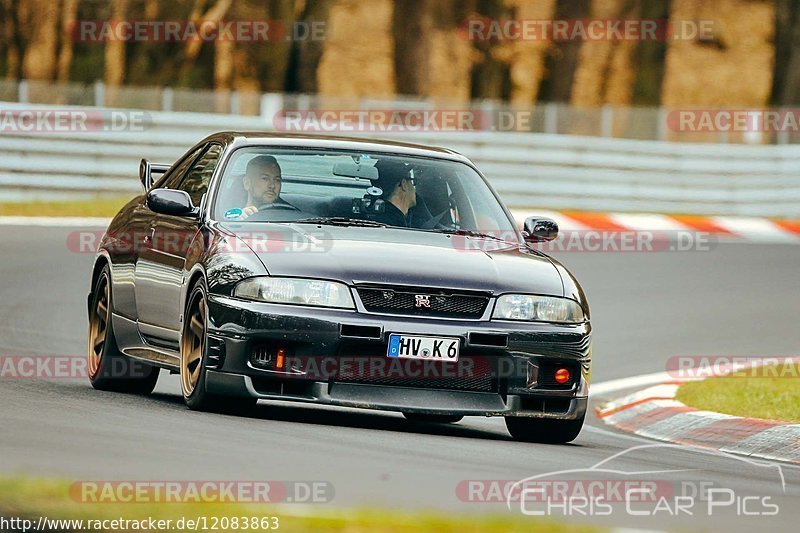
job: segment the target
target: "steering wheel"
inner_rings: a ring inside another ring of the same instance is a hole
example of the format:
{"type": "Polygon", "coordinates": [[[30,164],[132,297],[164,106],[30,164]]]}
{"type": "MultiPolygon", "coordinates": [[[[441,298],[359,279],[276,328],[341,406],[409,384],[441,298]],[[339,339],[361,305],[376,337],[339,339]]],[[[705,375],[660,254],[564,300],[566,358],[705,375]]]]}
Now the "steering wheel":
{"type": "Polygon", "coordinates": [[[301,210],[291,204],[279,203],[273,203],[271,204],[263,204],[257,208],[259,212],[266,209],[283,209],[297,211],[301,210]]]}

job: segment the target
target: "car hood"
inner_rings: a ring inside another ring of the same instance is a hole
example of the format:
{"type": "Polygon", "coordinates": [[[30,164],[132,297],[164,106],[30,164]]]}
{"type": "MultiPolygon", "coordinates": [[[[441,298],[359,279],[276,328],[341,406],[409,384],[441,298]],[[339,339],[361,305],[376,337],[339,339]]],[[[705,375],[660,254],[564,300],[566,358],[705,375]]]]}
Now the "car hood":
{"type": "Polygon", "coordinates": [[[352,285],[361,283],[478,290],[495,293],[518,292],[563,296],[565,292],[559,271],[547,257],[516,243],[505,243],[495,240],[392,228],[321,226],[306,224],[251,223],[224,223],[225,229],[234,233],[250,247],[262,262],[270,275],[338,280],[352,285]]]}

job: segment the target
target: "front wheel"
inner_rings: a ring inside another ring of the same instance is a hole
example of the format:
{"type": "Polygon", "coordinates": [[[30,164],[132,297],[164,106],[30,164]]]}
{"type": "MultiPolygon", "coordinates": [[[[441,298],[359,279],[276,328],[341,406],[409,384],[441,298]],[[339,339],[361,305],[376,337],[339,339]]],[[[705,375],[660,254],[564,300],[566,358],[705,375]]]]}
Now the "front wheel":
{"type": "Polygon", "coordinates": [[[520,417],[506,417],[505,420],[508,431],[514,439],[525,442],[548,443],[569,443],[579,435],[584,422],[585,414],[579,418],[574,420],[561,420],[520,417]]]}
{"type": "Polygon", "coordinates": [[[201,411],[232,412],[244,411],[254,406],[258,401],[254,398],[230,397],[211,394],[206,391],[205,383],[206,377],[205,366],[208,334],[207,330],[208,318],[206,290],[201,280],[193,287],[188,300],[182,331],[180,346],[180,382],[185,403],[190,409],[201,411]]]}
{"type": "Polygon", "coordinates": [[[413,422],[419,422],[440,423],[444,424],[449,423],[456,423],[463,419],[463,416],[459,415],[424,414],[405,412],[403,414],[406,419],[413,422]]]}
{"type": "Polygon", "coordinates": [[[88,375],[91,385],[98,390],[139,394],[150,394],[155,387],[159,376],[159,368],[129,359],[118,349],[112,325],[112,286],[109,266],[107,264],[98,277],[93,289],[89,320],[87,360],[88,375]]]}

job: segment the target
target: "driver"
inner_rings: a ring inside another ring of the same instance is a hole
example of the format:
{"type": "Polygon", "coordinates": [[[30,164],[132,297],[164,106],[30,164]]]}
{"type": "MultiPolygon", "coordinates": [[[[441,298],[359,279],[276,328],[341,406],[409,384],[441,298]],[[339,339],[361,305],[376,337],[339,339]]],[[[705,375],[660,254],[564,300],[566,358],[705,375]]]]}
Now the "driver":
{"type": "Polygon", "coordinates": [[[245,219],[266,206],[278,204],[294,207],[280,197],[282,181],[281,168],[274,156],[266,155],[260,155],[253,158],[247,163],[245,175],[242,182],[247,195],[247,200],[239,219],[245,219]]]}

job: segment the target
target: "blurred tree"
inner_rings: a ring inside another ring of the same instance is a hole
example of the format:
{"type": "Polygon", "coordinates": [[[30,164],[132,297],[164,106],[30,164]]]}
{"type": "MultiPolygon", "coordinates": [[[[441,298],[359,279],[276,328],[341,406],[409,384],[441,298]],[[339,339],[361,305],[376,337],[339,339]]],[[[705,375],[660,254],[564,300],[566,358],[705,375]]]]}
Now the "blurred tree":
{"type": "MultiPolygon", "coordinates": [[[[285,89],[290,92],[313,93],[318,92],[318,79],[317,72],[324,49],[324,38],[317,38],[312,35],[308,38],[294,40],[291,47],[287,70],[285,89]]],[[[331,0],[307,0],[298,18],[297,23],[311,29],[316,25],[323,28],[327,25],[330,14],[331,0]]]]}
{"type": "MultiPolygon", "coordinates": [[[[549,38],[544,36],[534,39],[519,40],[513,43],[510,71],[512,86],[510,100],[512,104],[528,107],[537,101],[541,83],[545,73],[545,59],[551,44],[549,38]]],[[[530,2],[526,0],[506,0],[513,3],[517,18],[521,20],[551,20],[554,16],[556,5],[556,0],[540,0],[536,2],[530,2]]]]}
{"type": "MultiPolygon", "coordinates": [[[[203,10],[203,1],[196,1],[192,10],[187,20],[194,22],[205,21],[211,21],[218,22],[223,20],[231,6],[233,0],[215,0],[204,13],[203,10]]],[[[179,78],[184,79],[188,77],[196,62],[204,42],[200,37],[186,41],[180,67],[179,78]]]]}
{"type": "MultiPolygon", "coordinates": [[[[634,53],[635,75],[631,104],[655,106],[659,105],[661,101],[661,89],[664,75],[667,47],[667,40],[663,38],[652,41],[643,41],[638,44],[634,53]]],[[[670,0],[648,0],[641,3],[641,13],[643,18],[664,21],[669,20],[670,6],[670,0]]]]}
{"type": "Polygon", "coordinates": [[[436,6],[437,0],[394,0],[392,26],[394,49],[395,86],[397,93],[409,95],[428,95],[431,74],[429,57],[434,23],[434,10],[436,6]]]}
{"type": "MultiPolygon", "coordinates": [[[[106,84],[113,87],[121,85],[125,79],[126,58],[125,53],[126,44],[125,40],[112,38],[105,43],[104,58],[104,80],[106,84]]],[[[128,0],[111,0],[111,9],[110,18],[111,22],[120,22],[126,20],[128,4],[128,0]]]]}
{"type": "MultiPolygon", "coordinates": [[[[511,79],[510,50],[511,44],[502,40],[498,43],[490,39],[473,41],[473,47],[477,52],[471,72],[471,97],[477,99],[490,98],[508,100],[511,94],[511,79]]],[[[477,16],[495,20],[506,20],[516,18],[516,10],[507,6],[503,0],[479,0],[474,4],[477,16]]]]}
{"type": "MultiPolygon", "coordinates": [[[[597,106],[607,104],[630,105],[633,88],[634,74],[632,55],[639,41],[632,39],[624,39],[618,40],[605,39],[601,40],[586,40],[581,43],[572,89],[571,104],[580,107],[597,106]]],[[[591,0],[591,19],[610,20],[632,20],[641,19],[641,0],[591,0]]]]}
{"type": "Polygon", "coordinates": [[[27,41],[22,62],[22,73],[24,78],[32,80],[51,80],[56,76],[57,58],[59,3],[51,0],[25,0],[21,3],[21,10],[25,15],[25,23],[20,24],[19,28],[27,37],[27,41]]]}
{"type": "Polygon", "coordinates": [[[5,76],[9,79],[18,79],[21,75],[21,66],[22,48],[21,33],[19,29],[19,0],[2,0],[0,3],[0,16],[3,22],[2,29],[2,47],[5,56],[4,60],[5,64],[5,76]]]}
{"type": "Polygon", "coordinates": [[[775,0],[775,57],[773,69],[773,77],[770,101],[773,105],[779,106],[800,105],[800,4],[795,0],[775,0]]]}
{"type": "Polygon", "coordinates": [[[64,82],[69,81],[73,54],[73,32],[76,20],[78,5],[78,0],[63,0],[61,16],[61,31],[59,32],[60,48],[58,57],[57,80],[64,82]]]}
{"type": "MultiPolygon", "coordinates": [[[[567,103],[571,100],[573,84],[581,45],[580,41],[569,40],[562,42],[555,42],[551,47],[546,62],[546,74],[540,90],[539,99],[544,101],[561,102],[567,103]]],[[[555,19],[584,19],[589,16],[590,6],[590,0],[557,0],[555,19]]]]}

